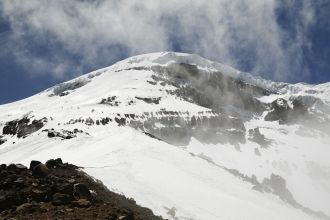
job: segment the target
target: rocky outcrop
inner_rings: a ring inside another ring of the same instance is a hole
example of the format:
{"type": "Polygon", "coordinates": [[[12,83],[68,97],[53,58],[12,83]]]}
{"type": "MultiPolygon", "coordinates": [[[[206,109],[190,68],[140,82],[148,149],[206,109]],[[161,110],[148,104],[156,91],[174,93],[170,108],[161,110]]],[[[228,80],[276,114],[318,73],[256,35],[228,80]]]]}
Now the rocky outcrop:
{"type": "Polygon", "coordinates": [[[220,72],[209,72],[198,69],[196,65],[184,63],[174,63],[166,67],[154,66],[150,68],[157,74],[152,78],[160,83],[172,85],[178,89],[168,91],[168,92],[186,100],[217,111],[223,110],[223,106],[229,106],[253,112],[259,114],[263,112],[267,107],[257,99],[258,97],[272,94],[273,92],[258,86],[250,84],[241,79],[228,76],[220,72]]]}
{"type": "Polygon", "coordinates": [[[249,129],[249,140],[259,144],[262,147],[266,148],[270,145],[272,141],[268,139],[262,134],[261,135],[260,130],[259,128],[255,128],[253,129],[249,129]]]}
{"type": "Polygon", "coordinates": [[[240,119],[232,117],[228,117],[225,115],[212,112],[202,112],[201,115],[193,115],[191,116],[185,113],[172,111],[162,111],[157,113],[154,115],[145,115],[135,119],[136,120],[129,120],[127,124],[136,129],[141,130],[159,139],[172,144],[179,145],[185,145],[189,144],[191,138],[193,137],[202,142],[207,143],[231,143],[236,144],[245,142],[245,128],[243,123],[240,119]]]}
{"type": "Polygon", "coordinates": [[[136,67],[125,69],[126,70],[145,70],[152,71],[156,74],[151,75],[153,80],[151,84],[170,85],[175,87],[176,89],[166,91],[169,93],[177,96],[183,99],[197,104],[204,107],[210,108],[217,111],[223,111],[223,107],[226,106],[232,107],[231,111],[235,108],[246,110],[256,114],[261,114],[268,106],[261,102],[256,98],[263,96],[273,94],[274,92],[253,84],[248,83],[241,78],[235,78],[224,74],[220,72],[207,71],[199,69],[196,65],[185,63],[173,63],[167,66],[159,66],[155,65],[151,67],[136,67]]]}
{"type": "Polygon", "coordinates": [[[283,124],[291,120],[290,117],[293,113],[293,109],[289,107],[287,100],[283,99],[284,98],[280,98],[278,99],[277,99],[271,103],[271,109],[269,113],[265,116],[265,120],[268,121],[279,121],[280,124],[283,124]]]}
{"type": "Polygon", "coordinates": [[[272,173],[269,178],[265,178],[262,182],[263,183],[255,182],[258,184],[255,184],[254,189],[258,190],[258,191],[270,193],[277,195],[281,199],[296,208],[300,209],[306,213],[307,213],[313,216],[317,216],[319,218],[326,219],[330,219],[330,217],[326,215],[322,212],[318,212],[311,209],[302,205],[298,202],[295,199],[290,191],[288,190],[285,179],[279,175],[272,173]]]}
{"type": "Polygon", "coordinates": [[[252,189],[256,190],[262,193],[270,193],[277,196],[282,200],[286,202],[295,208],[299,209],[308,214],[323,219],[329,220],[330,218],[330,217],[323,213],[324,212],[315,211],[309,208],[304,206],[295,200],[295,199],[292,194],[287,187],[285,179],[279,175],[272,173],[269,178],[263,178],[265,179],[261,182],[258,181],[255,175],[252,175],[251,177],[241,173],[237,170],[235,169],[231,169],[224,167],[220,167],[222,168],[233,175],[237,177],[242,179],[242,180],[250,183],[253,185],[252,189]]]}
{"type": "Polygon", "coordinates": [[[265,120],[268,121],[279,121],[280,124],[293,123],[297,123],[299,119],[301,119],[308,114],[308,107],[298,98],[293,98],[292,103],[292,108],[289,104],[288,101],[282,98],[278,98],[280,99],[277,99],[271,103],[271,108],[267,115],[265,116],[265,120]]]}
{"type": "Polygon", "coordinates": [[[45,132],[47,132],[47,136],[50,138],[61,138],[62,140],[67,139],[71,139],[77,137],[77,134],[85,133],[81,130],[75,129],[72,131],[66,130],[56,131],[53,129],[46,129],[42,131],[45,132]]]}
{"type": "Polygon", "coordinates": [[[274,194],[278,195],[282,200],[286,201],[291,204],[293,204],[297,203],[293,197],[293,196],[286,186],[286,182],[285,179],[278,175],[272,173],[270,177],[271,178],[265,178],[262,183],[262,187],[264,191],[268,192],[272,192],[274,194]]]}
{"type": "Polygon", "coordinates": [[[159,104],[159,103],[161,99],[161,97],[141,97],[135,96],[136,99],[141,100],[149,104],[159,104]]]}
{"type": "Polygon", "coordinates": [[[126,124],[126,118],[123,118],[115,117],[114,121],[115,119],[115,121],[118,125],[119,126],[125,126],[126,124]]]}
{"type": "Polygon", "coordinates": [[[67,163],[63,163],[61,159],[47,160],[46,165],[38,161],[31,161],[29,169],[21,164],[0,165],[0,219],[98,219],[128,219],[132,220],[137,219],[143,220],[144,219],[156,220],[161,218],[154,215],[149,209],[138,206],[132,199],[128,199],[121,195],[111,192],[100,183],[95,181],[80,170],[75,166],[67,163]]]}
{"type": "Polygon", "coordinates": [[[118,98],[115,96],[110,96],[112,97],[103,98],[100,103],[101,104],[106,104],[112,106],[119,106],[120,102],[116,100],[118,98]]]}
{"type": "MultiPolygon", "coordinates": [[[[118,114],[113,118],[108,117],[96,119],[89,118],[83,119],[71,119],[67,124],[85,123],[85,124],[90,126],[94,125],[98,126],[102,125],[106,125],[112,122],[116,123],[119,126],[128,126],[153,136],[153,137],[175,145],[188,145],[192,137],[193,137],[202,142],[207,143],[230,143],[234,144],[245,143],[245,134],[246,130],[243,121],[239,118],[212,111],[204,111],[191,115],[187,112],[168,111],[164,109],[156,112],[145,112],[140,115],[132,114],[118,114]]],[[[72,133],[63,131],[60,133],[53,130],[43,130],[48,132],[48,137],[60,137],[64,139],[74,138],[77,132],[72,133]],[[62,135],[63,132],[69,136],[62,135]]]]}
{"type": "Polygon", "coordinates": [[[275,100],[270,104],[270,108],[264,119],[267,121],[277,121],[281,124],[299,124],[304,126],[309,129],[314,129],[322,132],[325,134],[330,135],[329,131],[330,127],[330,120],[328,116],[330,111],[330,107],[319,99],[314,97],[308,96],[299,96],[295,97],[291,97],[287,100],[282,98],[279,98],[275,100]]]}
{"type": "Polygon", "coordinates": [[[52,88],[52,93],[49,95],[50,97],[55,96],[65,96],[69,94],[70,94],[70,92],[75,90],[89,83],[90,81],[90,79],[79,79],[72,81],[63,83],[56,86],[52,88]]]}
{"type": "Polygon", "coordinates": [[[7,122],[3,129],[3,135],[17,135],[18,138],[25,137],[41,129],[47,121],[46,117],[39,120],[34,119],[31,123],[31,119],[27,117],[24,117],[24,118],[7,122]]]}
{"type": "Polygon", "coordinates": [[[7,140],[2,136],[0,134],[0,145],[4,144],[7,140]]]}

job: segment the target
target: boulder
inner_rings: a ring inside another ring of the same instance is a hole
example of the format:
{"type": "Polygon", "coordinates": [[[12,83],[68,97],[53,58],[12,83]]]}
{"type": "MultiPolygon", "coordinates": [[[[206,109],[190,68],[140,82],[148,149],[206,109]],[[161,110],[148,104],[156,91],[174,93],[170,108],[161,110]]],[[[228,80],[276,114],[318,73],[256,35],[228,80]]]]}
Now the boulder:
{"type": "Polygon", "coordinates": [[[27,171],[27,167],[21,164],[16,164],[16,169],[20,171],[27,171]]]}
{"type": "Polygon", "coordinates": [[[254,142],[258,144],[262,147],[266,148],[271,144],[271,140],[267,139],[263,134],[262,135],[259,128],[253,128],[255,129],[250,129],[249,132],[249,140],[254,142]]]}
{"type": "Polygon", "coordinates": [[[4,144],[6,141],[6,139],[2,138],[4,137],[0,135],[0,145],[4,144]]]}
{"type": "Polygon", "coordinates": [[[25,203],[17,207],[15,211],[21,213],[31,213],[37,210],[38,206],[38,205],[30,203],[25,203]]]}
{"type": "Polygon", "coordinates": [[[51,200],[51,190],[49,189],[43,190],[33,189],[31,192],[31,196],[34,201],[39,202],[46,202],[51,200]]]}
{"type": "Polygon", "coordinates": [[[14,181],[13,184],[14,185],[17,187],[23,187],[25,185],[25,181],[23,177],[20,177],[14,181]]]}
{"type": "Polygon", "coordinates": [[[18,129],[17,125],[17,121],[11,121],[7,123],[5,127],[4,125],[3,132],[1,132],[5,135],[16,135],[18,129]]]}
{"type": "Polygon", "coordinates": [[[58,168],[62,167],[63,163],[61,159],[62,158],[58,158],[56,159],[52,159],[47,161],[45,164],[47,167],[47,168],[51,169],[52,168],[58,168]]]}
{"type": "Polygon", "coordinates": [[[46,177],[48,175],[49,171],[49,169],[43,164],[41,163],[37,165],[33,168],[32,173],[32,175],[35,177],[46,177]]]}
{"type": "Polygon", "coordinates": [[[56,135],[54,131],[48,131],[48,135],[46,135],[50,138],[56,137],[56,135]]]}
{"type": "Polygon", "coordinates": [[[57,183],[55,187],[55,192],[69,195],[73,195],[73,185],[68,183],[57,183]]]}
{"type": "Polygon", "coordinates": [[[7,169],[9,170],[16,171],[20,171],[18,172],[22,171],[26,171],[27,169],[27,167],[21,164],[12,164],[8,165],[7,169]]]}
{"type": "Polygon", "coordinates": [[[30,163],[30,165],[29,170],[32,171],[34,167],[42,163],[39,161],[32,160],[30,163]]]}
{"type": "Polygon", "coordinates": [[[91,196],[91,194],[89,190],[86,185],[81,183],[76,183],[78,184],[74,184],[74,196],[80,198],[90,198],[91,196]]]}
{"type": "Polygon", "coordinates": [[[91,202],[89,200],[85,199],[80,199],[78,200],[73,202],[74,205],[80,208],[87,208],[91,206],[91,202]]]}
{"type": "Polygon", "coordinates": [[[1,164],[0,166],[0,170],[5,170],[7,167],[7,165],[5,164],[1,164]]]}
{"type": "Polygon", "coordinates": [[[53,196],[52,200],[52,204],[56,206],[61,205],[66,205],[70,203],[71,201],[71,199],[69,195],[59,193],[55,193],[53,196]]]}

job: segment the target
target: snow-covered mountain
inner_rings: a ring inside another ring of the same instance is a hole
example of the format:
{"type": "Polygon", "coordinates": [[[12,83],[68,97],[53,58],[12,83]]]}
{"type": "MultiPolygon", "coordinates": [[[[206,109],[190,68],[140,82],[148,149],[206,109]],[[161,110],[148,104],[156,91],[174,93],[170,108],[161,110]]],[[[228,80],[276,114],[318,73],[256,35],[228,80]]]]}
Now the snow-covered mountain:
{"type": "Polygon", "coordinates": [[[167,52],[136,56],[53,87],[32,97],[13,103],[0,106],[0,163],[28,163],[32,158],[44,161],[50,158],[60,157],[81,167],[92,176],[102,181],[110,189],[135,199],[138,203],[151,209],[156,214],[171,219],[330,219],[330,83],[319,85],[277,83],[257,78],[224,65],[210,61],[195,55],[167,52]]]}

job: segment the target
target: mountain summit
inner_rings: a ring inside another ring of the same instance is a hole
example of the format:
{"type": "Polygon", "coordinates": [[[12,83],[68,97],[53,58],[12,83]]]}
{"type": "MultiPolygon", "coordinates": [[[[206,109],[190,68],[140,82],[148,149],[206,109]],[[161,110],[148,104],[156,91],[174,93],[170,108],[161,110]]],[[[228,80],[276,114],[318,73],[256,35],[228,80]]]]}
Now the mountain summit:
{"type": "Polygon", "coordinates": [[[172,219],[330,219],[330,83],[318,85],[278,83],[255,77],[219,63],[213,62],[196,55],[168,52],[162,52],[136,56],[53,87],[29,98],[13,103],[0,106],[0,161],[6,163],[17,163],[28,164],[31,159],[37,159],[44,162],[51,158],[60,157],[81,167],[90,175],[102,181],[108,188],[133,198],[141,205],[150,208],[155,214],[172,219]]]}

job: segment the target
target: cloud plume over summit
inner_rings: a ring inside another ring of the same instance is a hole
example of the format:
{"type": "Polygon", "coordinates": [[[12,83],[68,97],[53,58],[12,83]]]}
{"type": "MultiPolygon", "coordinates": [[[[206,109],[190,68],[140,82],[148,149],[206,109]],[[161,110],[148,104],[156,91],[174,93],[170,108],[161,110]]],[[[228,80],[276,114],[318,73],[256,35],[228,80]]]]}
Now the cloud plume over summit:
{"type": "Polygon", "coordinates": [[[11,56],[31,74],[51,74],[55,77],[65,79],[92,69],[111,64],[116,61],[128,56],[157,51],[178,51],[198,54],[207,58],[215,60],[274,80],[291,81],[299,76],[301,80],[308,79],[310,74],[308,68],[304,63],[303,50],[311,47],[311,42],[306,36],[310,27],[314,21],[315,11],[311,0],[296,1],[258,0],[239,0],[235,1],[225,0],[183,0],[177,1],[173,0],[161,1],[150,0],[140,1],[135,0],[107,1],[100,0],[96,1],[81,0],[69,1],[60,0],[56,1],[46,0],[2,0],[0,4],[1,19],[7,23],[10,27],[8,34],[6,55],[11,56]],[[285,10],[293,10],[294,7],[296,18],[285,18],[285,10]],[[284,24],[290,25],[290,32],[284,24]],[[281,19],[289,20],[281,23],[281,19]]]}

